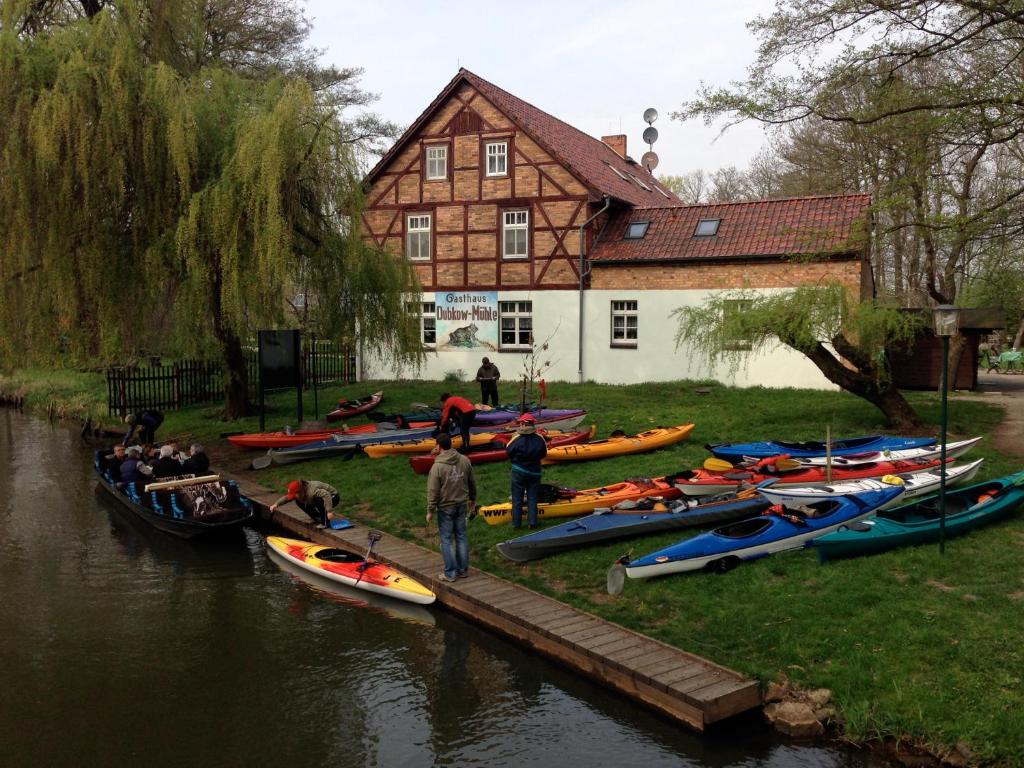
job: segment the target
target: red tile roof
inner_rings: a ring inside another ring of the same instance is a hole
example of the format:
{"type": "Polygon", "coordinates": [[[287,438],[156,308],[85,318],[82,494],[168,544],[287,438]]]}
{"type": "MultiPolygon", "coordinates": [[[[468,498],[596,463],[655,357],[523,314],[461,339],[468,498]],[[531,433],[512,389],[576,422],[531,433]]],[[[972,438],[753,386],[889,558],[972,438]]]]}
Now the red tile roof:
{"type": "Polygon", "coordinates": [[[675,195],[660,185],[648,171],[636,163],[627,161],[605,144],[515,96],[473,73],[463,68],[408,129],[370,172],[367,179],[370,183],[384,170],[391,158],[398,154],[463,81],[468,83],[557,160],[597,195],[608,195],[636,206],[665,206],[684,205],[675,195]],[[638,178],[649,189],[644,189],[632,177],[638,178]],[[627,177],[620,176],[613,168],[627,177]]]}
{"type": "Polygon", "coordinates": [[[870,195],[841,195],[688,206],[635,208],[616,212],[592,252],[591,260],[595,263],[704,260],[822,254],[859,254],[863,248],[863,226],[867,223],[870,195]],[[717,234],[709,237],[693,237],[698,223],[701,219],[721,219],[717,234]],[[641,239],[623,239],[628,223],[650,221],[646,235],[641,239]]]}

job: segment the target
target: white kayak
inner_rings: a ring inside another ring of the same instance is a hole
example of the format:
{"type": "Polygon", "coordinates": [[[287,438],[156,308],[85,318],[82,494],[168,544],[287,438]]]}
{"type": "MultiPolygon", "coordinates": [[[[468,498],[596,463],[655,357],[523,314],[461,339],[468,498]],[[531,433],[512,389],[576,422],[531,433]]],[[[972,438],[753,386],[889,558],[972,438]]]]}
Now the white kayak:
{"type": "MultiPolygon", "coordinates": [[[[773,503],[794,506],[845,495],[893,487],[894,484],[880,478],[856,480],[822,486],[795,486],[785,487],[769,486],[759,489],[759,493],[773,503]]],[[[905,473],[886,477],[895,477],[902,480],[904,494],[880,508],[884,509],[902,503],[908,499],[928,494],[938,490],[941,476],[937,470],[923,472],[905,473]]],[[[967,482],[975,477],[985,459],[979,459],[973,462],[958,466],[948,466],[946,470],[946,485],[952,485],[967,482]]]]}
{"type": "MultiPolygon", "coordinates": [[[[846,467],[882,461],[894,461],[920,459],[930,460],[941,458],[941,448],[936,444],[931,446],[896,450],[888,450],[868,452],[860,454],[840,456],[833,456],[830,463],[835,467],[846,467]]],[[[970,439],[946,443],[946,460],[960,457],[982,440],[982,436],[970,439]]],[[[794,459],[804,466],[826,466],[827,460],[823,455],[814,457],[801,457],[794,459]]]]}

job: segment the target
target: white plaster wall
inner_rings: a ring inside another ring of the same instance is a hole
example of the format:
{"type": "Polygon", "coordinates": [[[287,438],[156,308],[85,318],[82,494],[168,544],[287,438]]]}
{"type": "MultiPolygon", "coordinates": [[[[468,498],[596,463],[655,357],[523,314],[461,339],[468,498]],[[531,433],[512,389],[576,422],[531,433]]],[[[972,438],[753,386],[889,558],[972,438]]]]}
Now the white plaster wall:
{"type": "MultiPolygon", "coordinates": [[[[733,373],[725,364],[712,369],[685,347],[676,350],[674,340],[677,324],[671,313],[680,306],[698,306],[715,291],[695,290],[646,290],[641,292],[589,290],[584,293],[584,378],[602,383],[625,384],[686,379],[711,379],[735,386],[793,387],[827,389],[836,389],[807,358],[781,345],[758,353],[748,352],[746,363],[733,373]],[[638,300],[638,346],[634,349],[611,348],[611,300],[638,300]]],[[[529,300],[533,302],[534,337],[539,343],[551,337],[550,348],[542,357],[553,364],[543,376],[549,381],[576,381],[578,377],[578,291],[509,291],[499,292],[498,301],[529,300]]],[[[504,380],[515,379],[525,368],[523,353],[485,350],[457,349],[429,353],[420,371],[398,371],[386,361],[368,359],[362,364],[366,378],[385,379],[400,377],[439,380],[450,372],[461,370],[466,381],[473,378],[483,356],[487,356],[500,368],[504,380]]],[[[424,301],[431,301],[434,294],[424,293],[424,301]]]]}

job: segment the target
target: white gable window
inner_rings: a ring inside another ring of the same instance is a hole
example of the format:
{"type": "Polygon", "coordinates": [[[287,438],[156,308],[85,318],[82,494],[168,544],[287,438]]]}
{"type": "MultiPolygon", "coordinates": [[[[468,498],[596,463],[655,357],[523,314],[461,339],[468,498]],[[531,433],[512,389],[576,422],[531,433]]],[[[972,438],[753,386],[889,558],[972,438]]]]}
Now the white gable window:
{"type": "Polygon", "coordinates": [[[420,261],[430,259],[431,251],[430,247],[431,239],[431,216],[427,214],[420,214],[407,216],[406,256],[409,260],[420,261]]]}
{"type": "Polygon", "coordinates": [[[426,180],[438,180],[447,179],[448,174],[447,167],[447,145],[437,145],[426,147],[426,180]]]}
{"type": "Polygon", "coordinates": [[[528,211],[507,211],[503,213],[503,257],[507,259],[524,259],[528,257],[528,239],[529,235],[528,218],[528,211]]]}
{"type": "Polygon", "coordinates": [[[486,176],[500,176],[507,175],[507,151],[508,146],[507,142],[486,143],[486,176]]]}

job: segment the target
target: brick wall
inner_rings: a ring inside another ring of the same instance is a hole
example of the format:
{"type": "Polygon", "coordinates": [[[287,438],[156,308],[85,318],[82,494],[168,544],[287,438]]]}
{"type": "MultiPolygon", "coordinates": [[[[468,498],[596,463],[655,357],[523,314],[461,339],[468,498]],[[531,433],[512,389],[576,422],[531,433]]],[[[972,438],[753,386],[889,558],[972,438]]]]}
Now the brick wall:
{"type": "Polygon", "coordinates": [[[809,262],[759,262],[691,264],[671,263],[615,265],[594,264],[590,279],[591,288],[598,289],[646,290],[657,289],[732,289],[755,288],[789,288],[837,280],[860,293],[862,282],[862,271],[867,266],[860,259],[845,261],[809,262]]]}

